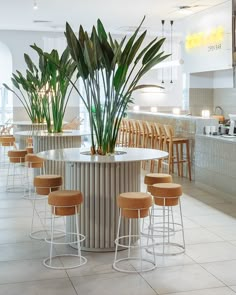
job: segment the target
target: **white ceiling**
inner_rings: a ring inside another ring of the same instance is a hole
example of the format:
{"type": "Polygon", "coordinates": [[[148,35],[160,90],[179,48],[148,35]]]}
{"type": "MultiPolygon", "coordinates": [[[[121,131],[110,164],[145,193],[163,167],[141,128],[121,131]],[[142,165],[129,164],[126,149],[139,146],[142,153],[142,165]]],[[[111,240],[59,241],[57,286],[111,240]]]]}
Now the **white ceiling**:
{"type": "Polygon", "coordinates": [[[187,15],[179,12],[179,6],[193,6],[190,10],[195,13],[226,1],[222,0],[133,0],[45,0],[0,0],[0,30],[8,29],[15,30],[35,30],[58,31],[63,31],[65,26],[65,21],[69,22],[76,30],[81,23],[85,28],[90,29],[92,25],[96,23],[97,18],[101,19],[108,31],[120,33],[126,32],[139,24],[144,15],[146,15],[144,26],[148,28],[150,32],[160,30],[160,19],[171,20],[179,20],[187,15]],[[33,4],[36,1],[38,5],[38,10],[33,10],[33,4]],[[50,21],[42,23],[36,21],[50,21]]]}

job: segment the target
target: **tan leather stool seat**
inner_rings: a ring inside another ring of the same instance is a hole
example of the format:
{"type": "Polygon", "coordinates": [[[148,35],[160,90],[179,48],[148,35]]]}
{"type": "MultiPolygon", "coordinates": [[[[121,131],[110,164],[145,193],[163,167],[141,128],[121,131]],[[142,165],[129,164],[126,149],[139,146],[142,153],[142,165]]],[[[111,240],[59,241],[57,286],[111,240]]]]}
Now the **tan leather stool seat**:
{"type": "Polygon", "coordinates": [[[48,204],[52,206],[52,212],[56,215],[65,216],[69,215],[73,215],[76,213],[75,210],[75,206],[76,206],[80,205],[83,201],[83,196],[81,192],[80,191],[66,190],[58,190],[60,191],[55,191],[50,193],[48,197],[48,204]],[[55,207],[55,211],[54,212],[53,207],[55,207]]]}
{"type": "Polygon", "coordinates": [[[138,209],[140,209],[140,216],[141,218],[145,217],[149,215],[149,209],[152,205],[152,198],[148,193],[136,192],[126,192],[128,193],[123,193],[119,195],[117,200],[118,202],[118,207],[123,209],[122,212],[122,216],[130,218],[138,218],[138,209]]]}
{"type": "Polygon", "coordinates": [[[157,184],[154,184],[154,185],[150,187],[150,193],[153,195],[155,204],[157,205],[164,206],[174,206],[178,205],[179,199],[182,195],[182,186],[178,184],[174,183],[161,183],[157,184]]]}
{"type": "Polygon", "coordinates": [[[27,153],[27,151],[25,150],[10,150],[12,151],[8,151],[9,162],[10,161],[12,163],[21,163],[25,162],[25,156],[27,153]]]}
{"type": "Polygon", "coordinates": [[[3,146],[13,146],[15,142],[15,137],[11,136],[1,136],[0,139],[0,144],[3,146]]]}
{"type": "Polygon", "coordinates": [[[33,147],[26,147],[26,150],[28,154],[33,154],[33,147]]]}
{"type": "Polygon", "coordinates": [[[172,176],[170,174],[160,173],[149,173],[145,175],[144,182],[147,186],[147,191],[150,192],[150,186],[157,183],[171,183],[172,181],[172,176]]]}
{"type": "Polygon", "coordinates": [[[27,167],[34,168],[42,168],[43,166],[44,160],[36,155],[35,154],[31,154],[29,153],[25,156],[25,160],[27,163],[27,167]]]}
{"type": "Polygon", "coordinates": [[[62,184],[62,177],[59,175],[39,175],[34,178],[34,185],[36,189],[36,193],[40,195],[48,195],[50,192],[58,190],[59,188],[62,184]]]}

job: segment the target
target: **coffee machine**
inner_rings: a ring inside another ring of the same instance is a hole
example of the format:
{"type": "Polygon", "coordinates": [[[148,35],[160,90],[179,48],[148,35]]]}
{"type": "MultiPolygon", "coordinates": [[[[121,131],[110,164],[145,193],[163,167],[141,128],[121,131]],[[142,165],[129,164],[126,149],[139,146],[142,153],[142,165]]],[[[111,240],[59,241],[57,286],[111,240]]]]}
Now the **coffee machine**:
{"type": "Polygon", "coordinates": [[[229,114],[230,122],[230,126],[229,130],[228,135],[235,136],[236,136],[235,130],[236,124],[236,114],[229,114]]]}

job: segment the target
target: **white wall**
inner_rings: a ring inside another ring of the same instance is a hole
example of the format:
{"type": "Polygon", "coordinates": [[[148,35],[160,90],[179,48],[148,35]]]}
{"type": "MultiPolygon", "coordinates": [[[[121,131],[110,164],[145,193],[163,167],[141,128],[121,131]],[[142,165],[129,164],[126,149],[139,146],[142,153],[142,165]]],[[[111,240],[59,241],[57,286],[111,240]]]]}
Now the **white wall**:
{"type": "MultiPolygon", "coordinates": [[[[41,48],[44,48],[44,42],[45,38],[63,38],[63,33],[51,32],[42,32],[20,31],[0,31],[0,41],[8,47],[11,53],[12,57],[12,67],[11,71],[14,72],[18,70],[21,72],[25,72],[24,53],[27,53],[35,63],[38,59],[37,53],[29,46],[35,43],[41,48]]],[[[73,92],[69,101],[68,108],[66,113],[65,120],[69,120],[78,114],[79,108],[79,99],[77,93],[73,92]]],[[[26,120],[28,119],[27,115],[18,99],[14,97],[13,103],[14,109],[13,115],[15,120],[26,120]]]]}

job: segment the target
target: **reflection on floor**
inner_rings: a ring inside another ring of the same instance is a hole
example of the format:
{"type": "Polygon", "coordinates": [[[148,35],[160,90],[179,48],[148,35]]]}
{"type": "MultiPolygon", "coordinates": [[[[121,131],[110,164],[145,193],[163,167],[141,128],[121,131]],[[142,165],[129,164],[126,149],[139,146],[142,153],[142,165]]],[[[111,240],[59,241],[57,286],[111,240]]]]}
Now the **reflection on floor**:
{"type": "Polygon", "coordinates": [[[187,295],[227,295],[236,294],[236,205],[223,200],[221,195],[206,193],[187,180],[175,179],[176,182],[183,184],[185,194],[182,199],[186,241],[186,254],[174,257],[158,258],[158,268],[154,271],[143,274],[125,274],[116,272],[112,269],[113,253],[84,253],[88,260],[87,264],[81,268],[72,270],[48,270],[42,264],[42,259],[48,255],[48,245],[43,242],[31,240],[28,235],[30,228],[32,209],[31,201],[22,199],[22,193],[5,193],[6,169],[0,169],[1,176],[0,183],[0,295],[50,295],[93,295],[127,294],[144,295],[164,294],[187,295]]]}

